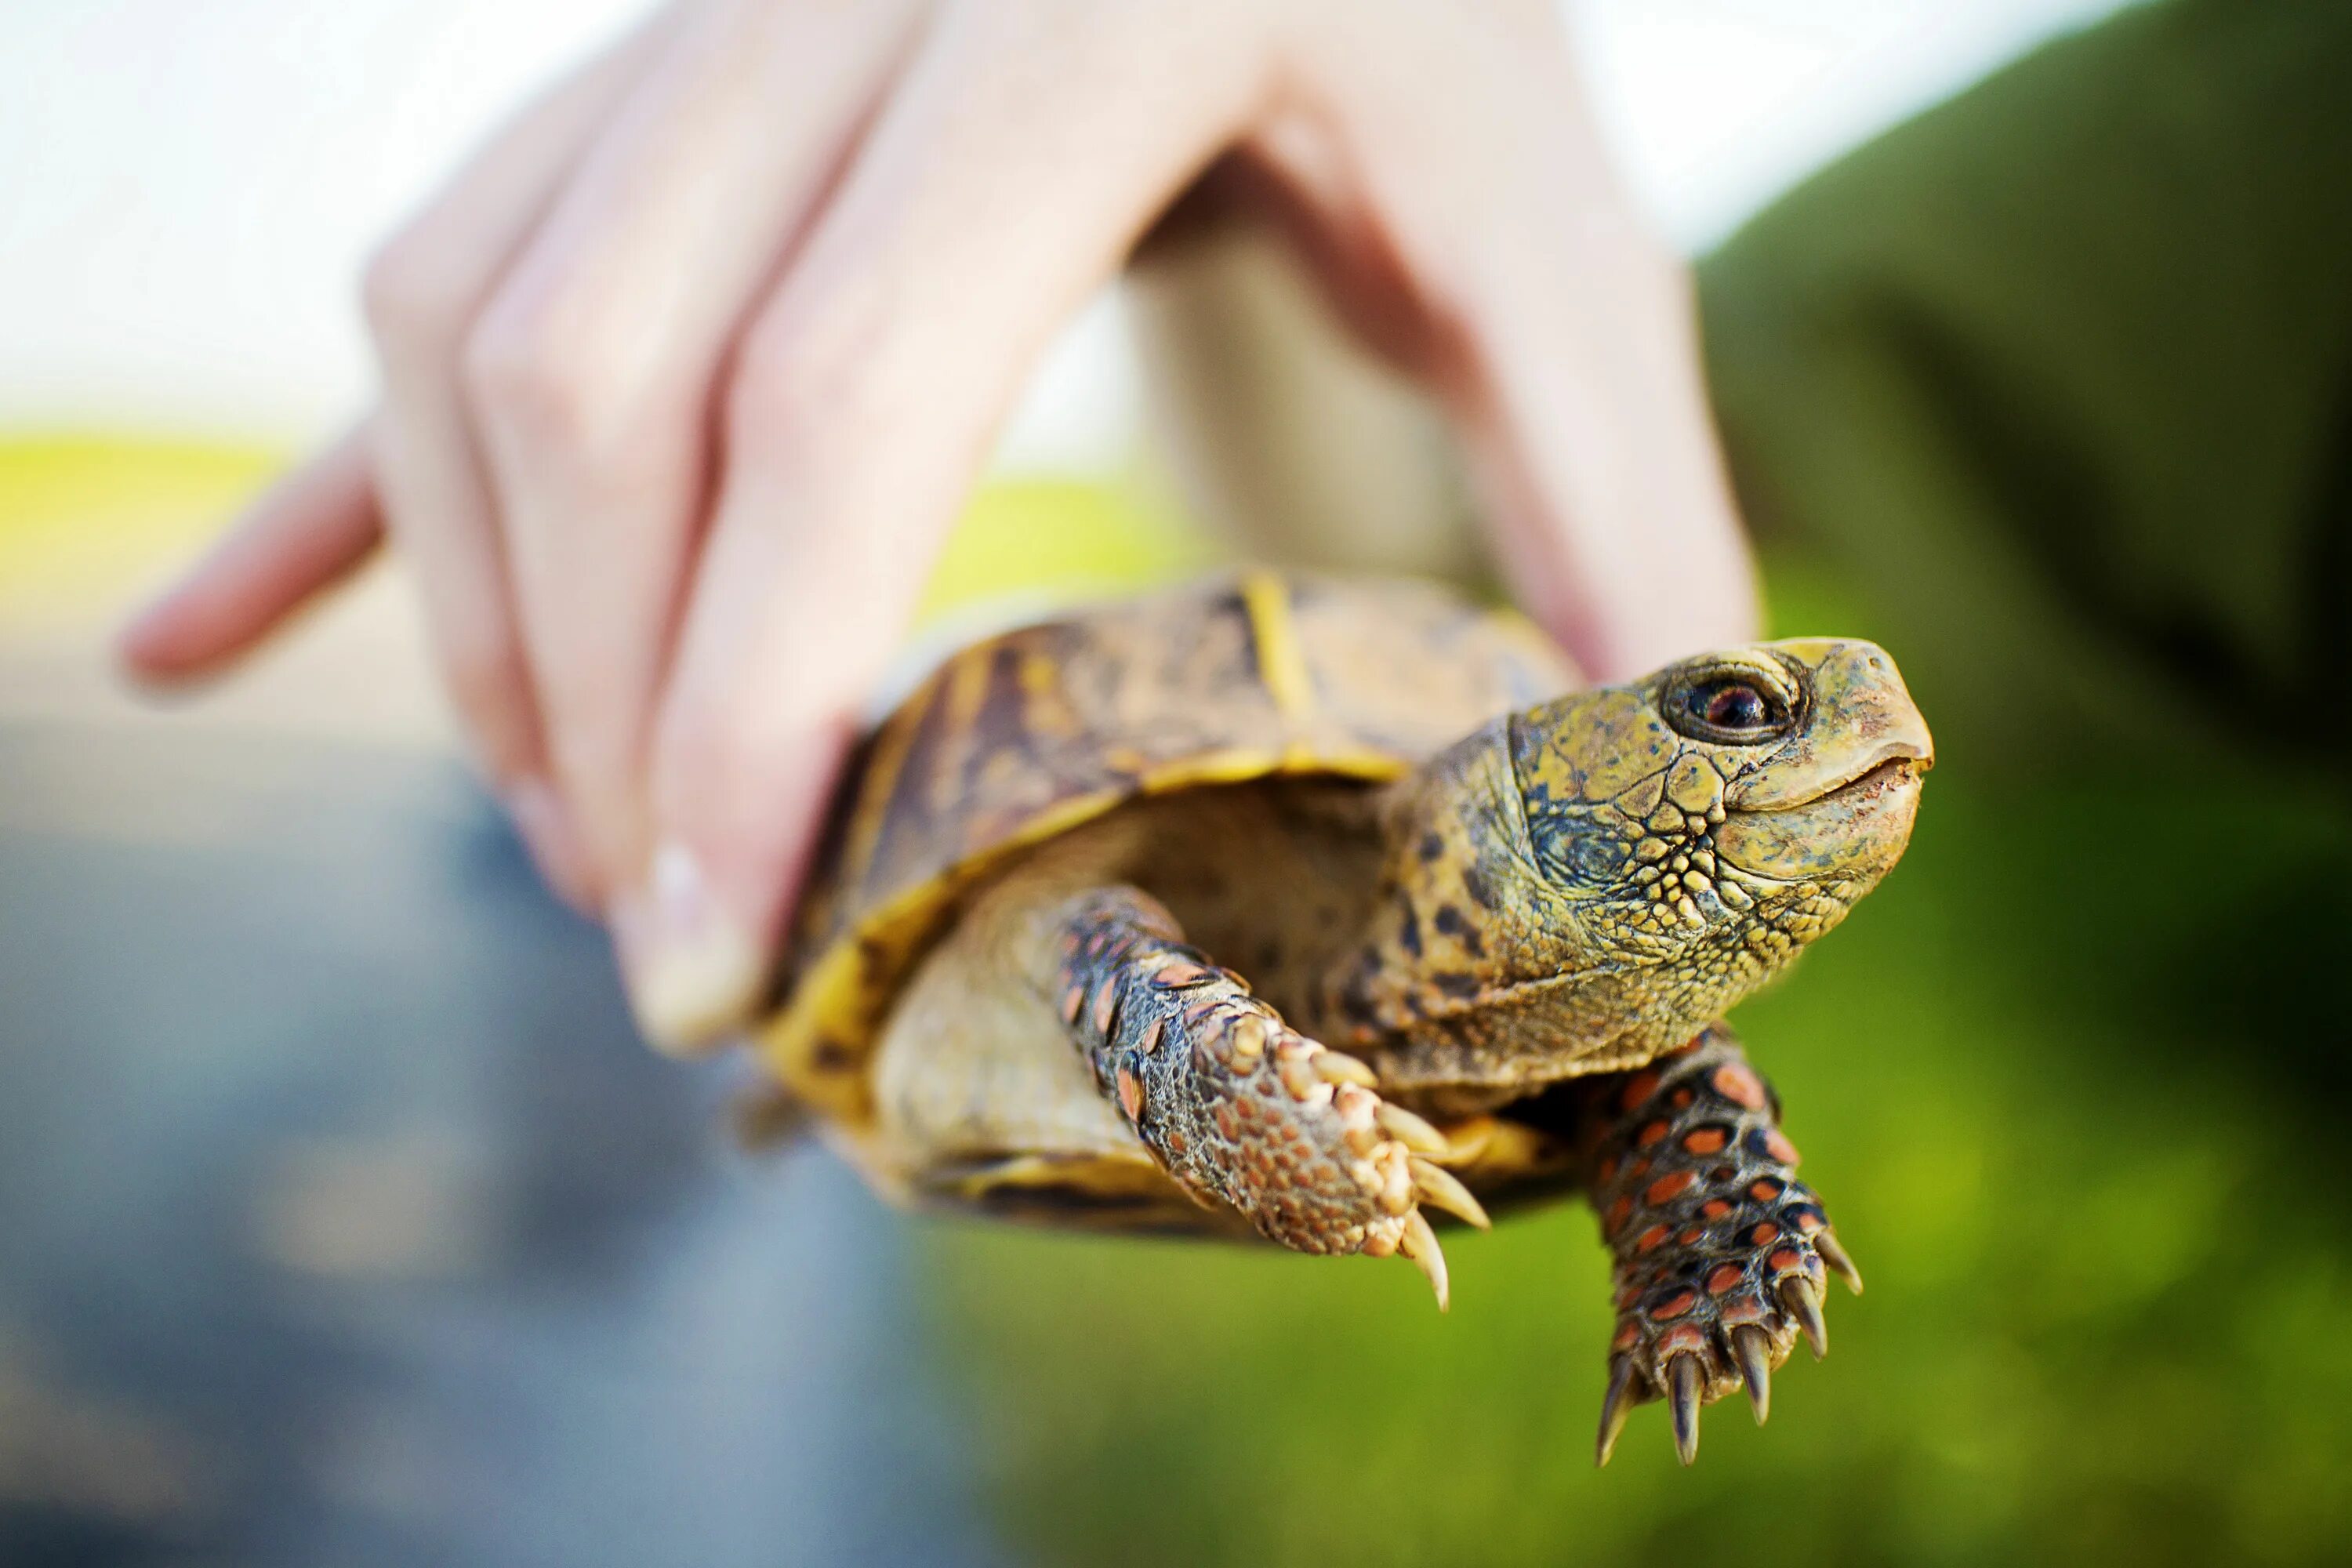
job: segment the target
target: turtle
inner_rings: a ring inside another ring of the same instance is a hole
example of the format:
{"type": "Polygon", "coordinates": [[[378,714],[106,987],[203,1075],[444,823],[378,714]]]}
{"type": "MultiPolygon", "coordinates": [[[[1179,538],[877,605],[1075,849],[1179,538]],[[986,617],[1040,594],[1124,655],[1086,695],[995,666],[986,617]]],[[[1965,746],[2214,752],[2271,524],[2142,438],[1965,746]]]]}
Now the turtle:
{"type": "Polygon", "coordinates": [[[1614,1257],[1615,1321],[1596,1458],[1604,1466],[1631,1409],[1663,1399],[1683,1463],[1695,1457],[1700,1406],[1744,1387],[1761,1423],[1773,1373],[1801,1335],[1822,1355],[1826,1272],[1862,1284],[1780,1125],[1780,1103],[1720,1016],[1846,915],[1906,847],[1933,742],[1891,658],[1866,640],[1775,640],[1686,658],[1627,685],[1593,685],[1528,621],[1432,583],[1250,571],[1160,588],[981,639],[952,654],[871,732],[847,771],[755,1050],[775,1102],[795,1106],[885,1198],[1057,1224],[1258,1238],[1308,1255],[1402,1256],[1448,1300],[1448,1274],[1433,1220],[1486,1227],[1492,1208],[1585,1194],[1614,1257]]]}

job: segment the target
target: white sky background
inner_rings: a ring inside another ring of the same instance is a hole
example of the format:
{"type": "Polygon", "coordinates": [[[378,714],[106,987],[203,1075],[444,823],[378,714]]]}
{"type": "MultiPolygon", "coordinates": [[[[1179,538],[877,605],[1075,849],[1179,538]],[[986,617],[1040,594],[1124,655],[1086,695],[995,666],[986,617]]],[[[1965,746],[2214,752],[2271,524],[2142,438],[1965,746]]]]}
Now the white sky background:
{"type": "MultiPolygon", "coordinates": [[[[369,375],[353,283],[369,246],[530,87],[637,14],[634,0],[0,0],[0,431],[96,427],[294,437],[329,429],[363,404],[369,375]]],[[[1632,184],[1677,241],[1699,250],[1806,171],[2042,39],[2115,9],[2116,0],[1568,0],[1599,107],[1632,184]]],[[[1106,302],[1083,316],[1050,358],[1007,439],[1002,459],[1013,468],[1091,468],[1118,462],[1129,449],[1137,400],[1115,307],[1106,302]]]]}

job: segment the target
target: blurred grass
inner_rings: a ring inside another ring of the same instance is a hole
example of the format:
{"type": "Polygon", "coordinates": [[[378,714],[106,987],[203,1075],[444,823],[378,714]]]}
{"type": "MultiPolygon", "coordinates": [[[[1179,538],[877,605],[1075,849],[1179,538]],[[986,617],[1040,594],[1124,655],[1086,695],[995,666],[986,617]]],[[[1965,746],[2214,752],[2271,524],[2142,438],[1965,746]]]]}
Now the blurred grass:
{"type": "Polygon", "coordinates": [[[230,507],[267,479],[283,463],[283,454],[264,444],[232,445],[73,433],[0,439],[0,630],[47,631],[86,623],[120,606],[131,586],[151,579],[162,563],[193,551],[230,507]]]}
{"type": "MultiPolygon", "coordinates": [[[[262,442],[227,444],[78,432],[0,437],[0,628],[43,629],[110,617],[123,606],[129,586],[157,576],[171,562],[191,557],[289,460],[287,448],[262,442]]],[[[1116,487],[1064,479],[1026,477],[992,482],[975,496],[947,542],[917,610],[919,623],[934,620],[962,606],[1024,594],[1061,595],[1111,591],[1206,565],[1213,552],[1140,484],[1116,487]]]]}
{"type": "Polygon", "coordinates": [[[1216,558],[1213,549],[1141,484],[1110,486],[1079,479],[1024,478],[992,481],[978,490],[948,539],[916,611],[919,625],[1003,597],[1041,593],[1058,595],[1112,592],[1209,566],[1216,558]]]}
{"type": "MultiPolygon", "coordinates": [[[[1456,1306],[1441,1319],[1412,1269],[1208,1246],[1051,1236],[968,1223],[920,1222],[916,1235],[933,1344],[1010,1542],[1041,1563],[1636,1563],[1727,1554],[1743,1563],[2330,1562],[2352,1537],[2345,1465],[2352,1451],[2352,1238],[2320,1180],[2347,1085],[2343,1029],[2317,980],[2341,963],[2340,896],[2352,858],[2342,819],[2285,792],[2116,764],[2111,775],[2031,792],[1993,788],[1964,757],[1943,759],[1907,862],[1848,924],[1736,1019],[1788,1101],[1790,1129],[1871,1282],[1866,1298],[1832,1302],[1832,1357],[1781,1373],[1770,1428],[1754,1430],[1738,1401],[1710,1410],[1698,1467],[1677,1468],[1657,1408],[1638,1412],[1609,1471],[1590,1463],[1608,1321],[1605,1260],[1590,1217],[1571,1205],[1449,1237],[1456,1306]]],[[[268,454],[90,440],[0,446],[0,621],[96,604],[202,536],[214,515],[272,467],[268,454]]],[[[1130,489],[1032,481],[984,490],[945,552],[925,614],[1019,590],[1112,587],[1198,566],[1207,551],[1130,489]]],[[[1904,646],[1824,574],[1790,558],[1770,563],[1774,618],[1782,631],[1855,631],[1904,646]]]]}

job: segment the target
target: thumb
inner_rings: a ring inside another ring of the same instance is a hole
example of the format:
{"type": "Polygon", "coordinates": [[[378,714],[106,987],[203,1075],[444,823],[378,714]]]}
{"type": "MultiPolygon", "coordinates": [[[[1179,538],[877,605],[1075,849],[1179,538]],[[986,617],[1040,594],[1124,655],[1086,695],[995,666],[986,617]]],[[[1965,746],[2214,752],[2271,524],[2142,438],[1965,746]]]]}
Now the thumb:
{"type": "Polygon", "coordinates": [[[763,1000],[845,761],[860,731],[863,705],[898,637],[930,556],[919,543],[880,562],[848,562],[841,536],[793,542],[761,529],[719,529],[701,566],[701,584],[654,736],[654,813],[659,834],[642,882],[614,900],[608,916],[638,1027],[662,1051],[695,1051],[741,1024],[763,1000]]]}
{"type": "Polygon", "coordinates": [[[608,913],[635,1014],[646,1039],[664,1050],[690,1051],[712,1042],[750,1016],[766,997],[793,906],[808,876],[844,762],[864,727],[864,706],[898,639],[934,554],[934,531],[798,526],[775,495],[746,501],[740,475],[738,504],[722,507],[705,553],[655,731],[651,784],[657,843],[640,884],[614,901],[608,913]]]}

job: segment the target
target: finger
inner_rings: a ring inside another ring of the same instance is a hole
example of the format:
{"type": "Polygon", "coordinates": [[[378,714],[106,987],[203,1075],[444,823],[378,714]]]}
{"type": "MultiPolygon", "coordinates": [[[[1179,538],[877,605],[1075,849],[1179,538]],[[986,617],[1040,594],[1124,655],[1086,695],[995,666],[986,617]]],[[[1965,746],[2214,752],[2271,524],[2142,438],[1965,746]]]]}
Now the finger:
{"type": "Polygon", "coordinates": [[[173,685],[215,674],[248,652],[303,605],[344,579],[375,552],[383,533],[362,432],[353,431],[281,480],[248,507],[241,521],[121,630],[116,648],[124,666],[142,680],[173,685]]]}
{"type": "MultiPolygon", "coordinates": [[[[195,676],[237,656],[316,593],[338,581],[376,542],[384,524],[364,434],[355,430],[264,495],[215,549],[124,629],[121,652],[133,672],[156,680],[195,676]]],[[[493,142],[431,211],[381,252],[370,270],[369,291],[376,314],[407,320],[459,313],[513,247],[513,236],[530,221],[562,160],[584,132],[586,119],[625,65],[634,43],[566,84],[493,142]]]]}
{"type": "Polygon", "coordinates": [[[710,1036],[752,1005],[858,710],[1002,418],[1055,327],[1114,271],[1148,221],[1238,127],[1263,93],[1263,50],[1246,8],[972,6],[949,12],[927,38],[809,244],[745,333],[729,394],[722,489],[655,738],[655,807],[665,834],[655,884],[615,913],[633,995],[649,1035],[679,1045],[710,1036]]]}
{"type": "Polygon", "coordinates": [[[1754,564],[1726,477],[1703,390],[1694,311],[1676,266],[1668,261],[1647,276],[1601,281],[1608,265],[1585,268],[1583,277],[1627,302],[1615,321],[1547,319],[1531,310],[1525,336],[1515,339],[1491,319],[1486,384],[1475,403],[1456,410],[1486,503],[1484,517],[1517,595],[1597,679],[1624,679],[1690,653],[1753,639],[1761,622],[1754,564]]]}
{"type": "Polygon", "coordinates": [[[1366,6],[1345,52],[1318,62],[1305,89],[1345,151],[1357,194],[1443,340],[1417,350],[1464,433],[1498,555],[1520,598],[1598,678],[1621,679],[1695,649],[1751,637],[1758,618],[1753,568],[1726,479],[1703,394],[1694,306],[1680,261],[1655,241],[1612,175],[1601,139],[1571,90],[1575,71],[1556,21],[1540,6],[1516,13],[1366,6]]]}
{"type": "MultiPolygon", "coordinates": [[[[278,484],[250,508],[245,520],[122,629],[118,641],[118,656],[134,677],[163,687],[210,678],[254,649],[303,605],[321,596],[374,556],[384,537],[363,430],[354,430],[278,484]]],[[[526,785],[509,794],[508,806],[551,889],[583,913],[593,910],[593,899],[582,869],[585,863],[560,805],[543,787],[526,785]]]]}
{"type": "Polygon", "coordinates": [[[706,491],[711,387],[732,333],[855,138],[915,16],[910,3],[851,6],[754,5],[712,7],[681,28],[609,114],[550,211],[476,321],[463,352],[462,389],[488,463],[545,747],[592,856],[605,875],[635,878],[645,865],[645,737],[706,491]]]}
{"type": "Polygon", "coordinates": [[[551,883],[574,901],[594,901],[595,881],[548,772],[490,498],[458,390],[458,359],[467,326],[548,205],[593,132],[672,24],[660,16],[553,88],[483,149],[423,211],[381,249],[367,269],[363,297],[383,384],[372,454],[388,530],[417,576],[426,622],[447,689],[482,764],[505,798],[551,883]]]}

